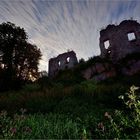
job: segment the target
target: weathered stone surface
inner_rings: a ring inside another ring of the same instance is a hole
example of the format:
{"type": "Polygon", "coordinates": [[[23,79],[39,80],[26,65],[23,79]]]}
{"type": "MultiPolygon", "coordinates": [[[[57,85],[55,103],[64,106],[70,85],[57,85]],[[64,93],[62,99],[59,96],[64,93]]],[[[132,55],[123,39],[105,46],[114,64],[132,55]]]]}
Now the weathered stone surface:
{"type": "Polygon", "coordinates": [[[97,73],[103,73],[101,72],[105,71],[105,66],[104,65],[100,63],[96,63],[95,66],[95,70],[96,68],[97,73]]]}
{"type": "MultiPolygon", "coordinates": [[[[100,58],[105,58],[112,61],[109,63],[111,61],[104,62],[97,62],[84,70],[81,72],[84,78],[88,80],[89,79],[93,79],[97,81],[101,81],[111,77],[117,76],[117,71],[121,72],[121,74],[126,75],[132,75],[138,73],[140,73],[140,60],[138,59],[136,60],[131,58],[131,59],[126,61],[127,64],[123,66],[119,67],[119,70],[118,70],[119,62],[128,56],[128,54],[140,53],[140,25],[137,21],[131,20],[124,20],[118,25],[108,25],[106,29],[100,31],[100,47],[101,53],[100,58]]],[[[71,51],[71,52],[64,53],[59,55],[55,58],[50,59],[49,62],[49,75],[50,77],[54,77],[60,71],[58,70],[63,70],[67,68],[71,68],[75,66],[74,65],[78,63],[77,58],[75,52],[71,51]]]]}
{"type": "Polygon", "coordinates": [[[116,76],[116,72],[113,68],[112,70],[104,72],[100,74],[93,76],[92,79],[96,81],[102,81],[108,78],[115,77],[116,76]]]}
{"type": "Polygon", "coordinates": [[[98,81],[102,81],[108,78],[106,77],[105,73],[101,73],[101,74],[96,75],[93,77],[92,78],[93,80],[98,81]]]}
{"type": "Polygon", "coordinates": [[[99,63],[95,63],[97,64],[94,64],[86,69],[82,71],[82,74],[85,79],[91,79],[95,74],[100,73],[105,70],[105,66],[104,68],[103,64],[99,63]]]}
{"type": "Polygon", "coordinates": [[[97,81],[105,80],[106,79],[110,77],[112,77],[116,75],[116,71],[115,70],[111,64],[103,63],[96,63],[94,64],[90,67],[86,69],[83,71],[82,72],[83,77],[88,80],[89,79],[93,79],[97,81]]]}
{"type": "Polygon", "coordinates": [[[86,70],[82,71],[82,74],[84,78],[88,80],[89,79],[91,79],[91,77],[93,74],[92,67],[87,68],[86,70]]]}
{"type": "Polygon", "coordinates": [[[115,62],[120,59],[124,57],[128,54],[130,54],[136,52],[140,52],[140,25],[137,21],[131,20],[125,20],[118,25],[108,25],[106,29],[100,31],[100,41],[101,57],[108,57],[114,62],[115,62]],[[132,37],[132,34],[135,36],[136,37],[131,40],[129,40],[128,35],[130,32],[131,34],[132,32],[131,37],[132,37]],[[106,47],[104,43],[108,40],[109,41],[109,45],[107,49],[104,47],[106,47]]]}
{"type": "Polygon", "coordinates": [[[78,63],[76,55],[74,51],[69,51],[71,52],[67,52],[59,55],[55,58],[51,58],[49,61],[49,77],[53,77],[57,75],[57,73],[61,70],[68,69],[74,67],[74,65],[76,65],[78,63]]]}
{"type": "Polygon", "coordinates": [[[140,73],[140,59],[139,61],[135,61],[135,63],[133,60],[127,64],[130,64],[126,67],[122,68],[122,72],[124,75],[128,75],[131,76],[137,73],[140,73]]]}

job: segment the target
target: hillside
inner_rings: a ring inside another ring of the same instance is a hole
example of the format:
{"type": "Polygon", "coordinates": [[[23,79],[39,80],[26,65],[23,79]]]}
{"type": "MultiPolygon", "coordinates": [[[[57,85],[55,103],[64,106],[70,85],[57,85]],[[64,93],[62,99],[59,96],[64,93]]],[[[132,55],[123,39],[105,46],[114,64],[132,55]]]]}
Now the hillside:
{"type": "MultiPolygon", "coordinates": [[[[85,62],[83,58],[78,62],[75,51],[73,51],[60,54],[56,57],[49,60],[49,74],[41,77],[35,81],[25,80],[21,87],[15,90],[14,88],[0,93],[0,139],[81,139],[85,140],[90,139],[140,139],[140,83],[140,52],[139,44],[140,38],[133,38],[131,41],[127,36],[129,33],[125,31],[130,31],[128,27],[133,27],[134,35],[140,34],[135,30],[140,27],[138,22],[128,20],[122,22],[118,25],[110,25],[105,29],[100,32],[100,41],[101,55],[90,58],[85,62]],[[110,45],[106,48],[105,43],[107,41],[110,45]],[[125,40],[121,41],[120,42],[120,38],[125,40]]],[[[30,69],[37,74],[39,74],[34,69],[30,69]]],[[[30,72],[26,74],[31,78],[30,72]]],[[[35,68],[37,69],[37,64],[35,68]]]]}

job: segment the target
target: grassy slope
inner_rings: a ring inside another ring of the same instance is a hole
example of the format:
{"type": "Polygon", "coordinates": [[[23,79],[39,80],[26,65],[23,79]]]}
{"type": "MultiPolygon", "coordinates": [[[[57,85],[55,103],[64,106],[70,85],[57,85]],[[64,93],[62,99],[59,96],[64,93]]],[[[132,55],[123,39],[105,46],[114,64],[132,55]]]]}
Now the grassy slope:
{"type": "Polygon", "coordinates": [[[53,81],[53,83],[48,80],[50,79],[45,79],[40,85],[36,84],[27,85],[20,91],[10,91],[5,93],[1,93],[0,98],[0,110],[6,109],[10,116],[2,117],[4,116],[0,115],[0,131],[2,131],[2,135],[0,135],[0,138],[47,138],[51,139],[54,138],[58,139],[65,138],[65,139],[70,138],[70,139],[75,138],[79,139],[80,138],[84,139],[87,138],[115,138],[116,134],[109,134],[105,135],[103,131],[98,129],[101,122],[104,118],[104,113],[109,112],[113,114],[114,110],[118,108],[123,108],[120,101],[118,100],[118,96],[125,93],[130,85],[133,83],[137,85],[139,84],[139,76],[133,77],[129,77],[113,79],[110,79],[101,83],[97,83],[93,81],[88,81],[80,80],[82,81],[70,82],[77,77],[72,76],[68,81],[65,76],[62,75],[53,81]],[[26,115],[20,115],[17,117],[13,117],[13,115],[22,113],[19,110],[22,108],[27,109],[26,115]]]}

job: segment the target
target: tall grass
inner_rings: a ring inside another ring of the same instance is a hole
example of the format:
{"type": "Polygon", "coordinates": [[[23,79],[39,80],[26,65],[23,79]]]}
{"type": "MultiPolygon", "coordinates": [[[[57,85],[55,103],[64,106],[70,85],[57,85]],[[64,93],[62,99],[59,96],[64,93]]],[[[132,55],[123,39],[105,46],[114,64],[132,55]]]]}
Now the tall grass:
{"type": "Polygon", "coordinates": [[[3,111],[0,113],[1,129],[2,133],[0,134],[0,138],[3,139],[10,139],[8,138],[17,139],[15,138],[22,139],[28,138],[37,139],[53,139],[77,139],[92,138],[93,134],[94,135],[96,139],[96,135],[91,133],[96,130],[94,130],[97,126],[97,121],[98,123],[99,119],[96,115],[85,115],[83,119],[82,119],[78,117],[73,118],[69,115],[56,113],[49,113],[44,115],[37,113],[39,114],[30,115],[20,114],[13,114],[15,115],[10,117],[6,114],[8,113],[3,111]]]}
{"type": "Polygon", "coordinates": [[[79,83],[81,84],[76,84],[73,86],[64,86],[64,85],[60,83],[56,84],[51,88],[47,88],[43,90],[43,91],[39,89],[39,86],[35,87],[33,87],[37,85],[29,85],[24,88],[20,91],[16,92],[10,92],[4,93],[0,95],[0,109],[4,109],[13,112],[11,111],[15,112],[17,111],[21,108],[27,108],[29,111],[34,112],[44,112],[42,113],[49,112],[54,110],[58,107],[56,106],[65,100],[71,101],[70,100],[72,99],[71,104],[70,102],[68,106],[72,106],[72,104],[79,102],[83,103],[85,106],[86,102],[87,102],[89,106],[93,104],[97,104],[98,105],[103,104],[111,107],[116,106],[118,106],[118,101],[117,97],[121,94],[125,92],[127,88],[128,87],[120,84],[105,85],[107,84],[98,84],[92,81],[86,81],[84,82],[79,83]]]}
{"type": "Polygon", "coordinates": [[[129,92],[125,95],[118,96],[123,99],[123,103],[127,106],[124,110],[117,110],[113,114],[113,110],[109,110],[102,106],[97,106],[93,105],[92,107],[88,104],[84,104],[80,101],[76,103],[69,97],[65,99],[60,103],[56,106],[61,110],[56,110],[52,113],[43,114],[39,113],[26,115],[25,112],[28,110],[24,109],[20,109],[20,112],[9,116],[6,111],[1,111],[0,114],[0,132],[1,130],[0,137],[2,139],[41,139],[81,139],[97,139],[101,138],[108,139],[118,139],[122,138],[133,139],[140,139],[140,133],[139,131],[140,127],[140,115],[139,92],[136,93],[137,87],[132,86],[129,92]],[[73,114],[77,112],[77,114],[73,114]]]}

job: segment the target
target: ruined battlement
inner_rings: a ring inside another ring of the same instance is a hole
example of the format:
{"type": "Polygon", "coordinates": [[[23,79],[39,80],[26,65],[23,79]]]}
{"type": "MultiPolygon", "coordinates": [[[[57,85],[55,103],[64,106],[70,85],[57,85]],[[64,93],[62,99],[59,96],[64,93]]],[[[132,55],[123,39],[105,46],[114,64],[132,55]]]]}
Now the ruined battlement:
{"type": "Polygon", "coordinates": [[[101,57],[108,57],[114,62],[115,62],[121,59],[127,55],[128,54],[134,53],[136,52],[140,52],[140,25],[137,21],[133,20],[124,20],[118,25],[109,25],[104,29],[100,31],[100,43],[101,57]]]}
{"type": "Polygon", "coordinates": [[[49,61],[49,76],[52,77],[56,76],[59,71],[59,70],[63,70],[74,67],[78,62],[77,60],[76,53],[73,51],[69,51],[71,52],[65,52],[67,53],[60,54],[56,57],[55,58],[51,58],[49,61]]]}

